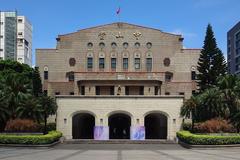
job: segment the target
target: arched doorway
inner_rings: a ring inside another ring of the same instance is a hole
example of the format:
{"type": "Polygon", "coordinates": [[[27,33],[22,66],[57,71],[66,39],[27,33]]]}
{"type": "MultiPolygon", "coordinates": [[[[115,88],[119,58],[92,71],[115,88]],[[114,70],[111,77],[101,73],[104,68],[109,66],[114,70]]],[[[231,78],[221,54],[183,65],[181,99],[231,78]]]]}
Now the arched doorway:
{"type": "Polygon", "coordinates": [[[167,116],[161,113],[152,113],[145,116],[145,123],[144,121],[145,129],[145,133],[146,139],[167,139],[167,116]]]}
{"type": "Polygon", "coordinates": [[[95,118],[94,116],[88,113],[80,113],[75,115],[74,115],[72,119],[72,133],[73,139],[92,139],[94,138],[94,134],[95,118]]]}
{"type": "Polygon", "coordinates": [[[109,138],[112,139],[130,139],[130,131],[131,121],[131,117],[125,114],[119,113],[111,115],[108,119],[109,127],[109,138]]]}

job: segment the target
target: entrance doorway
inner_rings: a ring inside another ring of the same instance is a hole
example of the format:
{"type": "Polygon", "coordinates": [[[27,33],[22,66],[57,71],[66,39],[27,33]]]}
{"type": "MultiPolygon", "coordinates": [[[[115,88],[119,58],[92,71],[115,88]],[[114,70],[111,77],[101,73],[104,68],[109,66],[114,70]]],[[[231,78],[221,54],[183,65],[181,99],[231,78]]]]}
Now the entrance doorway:
{"type": "Polygon", "coordinates": [[[157,113],[152,113],[145,116],[145,131],[146,139],[167,139],[167,116],[163,115],[165,114],[157,113]]]}
{"type": "Polygon", "coordinates": [[[108,118],[109,128],[109,138],[112,139],[130,139],[130,131],[131,121],[131,117],[125,114],[119,113],[117,114],[112,115],[108,118]]]}
{"type": "Polygon", "coordinates": [[[73,139],[92,139],[94,138],[94,134],[95,118],[93,115],[86,113],[80,113],[75,115],[74,115],[72,119],[72,131],[73,139]]]}

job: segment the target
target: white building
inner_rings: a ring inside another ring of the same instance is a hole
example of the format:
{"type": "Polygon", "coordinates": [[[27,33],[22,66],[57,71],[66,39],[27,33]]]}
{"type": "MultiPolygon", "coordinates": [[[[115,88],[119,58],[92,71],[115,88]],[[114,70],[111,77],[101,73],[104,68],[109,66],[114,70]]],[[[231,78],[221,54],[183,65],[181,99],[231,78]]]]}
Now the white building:
{"type": "Polygon", "coordinates": [[[18,16],[16,11],[11,11],[9,12],[0,12],[0,59],[6,60],[7,59],[16,60],[20,62],[21,63],[23,63],[27,64],[31,66],[32,64],[32,26],[26,18],[25,16],[18,16]]]}

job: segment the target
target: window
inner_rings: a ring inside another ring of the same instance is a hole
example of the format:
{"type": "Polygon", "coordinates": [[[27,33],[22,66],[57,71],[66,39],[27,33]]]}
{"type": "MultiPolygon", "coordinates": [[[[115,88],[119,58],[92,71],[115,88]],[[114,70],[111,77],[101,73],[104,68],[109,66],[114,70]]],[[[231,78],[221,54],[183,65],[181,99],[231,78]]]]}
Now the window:
{"type": "Polygon", "coordinates": [[[185,95],[185,93],[183,92],[179,92],[179,95],[185,95]]]}
{"type": "Polygon", "coordinates": [[[159,88],[160,87],[156,86],[154,88],[154,93],[155,95],[159,95],[159,88]]]}
{"type": "Polygon", "coordinates": [[[0,22],[1,25],[3,25],[3,22],[0,22]]]}
{"type": "Polygon", "coordinates": [[[104,69],[104,58],[99,58],[99,69],[104,69]]]}
{"type": "Polygon", "coordinates": [[[22,19],[18,19],[18,23],[22,23],[24,21],[22,19]]]}
{"type": "Polygon", "coordinates": [[[0,35],[0,38],[3,38],[3,35],[0,35]]]}
{"type": "Polygon", "coordinates": [[[116,49],[117,45],[115,42],[112,42],[111,45],[112,49],[116,49]]]}
{"type": "Polygon", "coordinates": [[[74,92],[71,92],[68,94],[73,95],[74,95],[74,92]]]}
{"type": "Polygon", "coordinates": [[[48,71],[44,71],[44,80],[48,80],[48,71]]]}
{"type": "Polygon", "coordinates": [[[81,92],[81,95],[85,95],[85,86],[81,86],[80,88],[81,92]]]}
{"type": "Polygon", "coordinates": [[[23,32],[18,32],[18,35],[23,35],[23,32]]]}
{"type": "Polygon", "coordinates": [[[170,95],[170,92],[165,92],[165,95],[170,95]]]}
{"type": "Polygon", "coordinates": [[[92,69],[93,67],[93,58],[92,57],[88,57],[87,60],[87,67],[88,69],[92,69]]]}
{"type": "Polygon", "coordinates": [[[144,95],[144,86],[140,86],[139,95],[144,95]]]}
{"type": "Polygon", "coordinates": [[[136,58],[134,59],[135,61],[135,69],[140,69],[140,58],[136,58]]]}
{"type": "Polygon", "coordinates": [[[111,86],[110,89],[110,95],[114,95],[114,86],[111,86]]]}
{"type": "Polygon", "coordinates": [[[102,41],[100,44],[99,42],[99,46],[102,50],[105,46],[105,45],[102,41]]]}
{"type": "Polygon", "coordinates": [[[126,42],[123,43],[123,48],[126,49],[128,48],[128,43],[126,42]]]}
{"type": "Polygon", "coordinates": [[[116,58],[111,58],[111,69],[116,69],[116,58]]]}
{"type": "Polygon", "coordinates": [[[60,92],[55,92],[55,95],[60,95],[60,92]]]}
{"type": "Polygon", "coordinates": [[[150,49],[151,49],[152,45],[151,41],[150,43],[149,41],[146,45],[147,48],[150,49]]]}
{"type": "Polygon", "coordinates": [[[73,80],[75,79],[74,72],[69,72],[68,79],[69,77],[69,81],[75,81],[73,80]]]}
{"type": "Polygon", "coordinates": [[[89,42],[87,45],[87,46],[90,50],[93,46],[93,43],[89,42]]]}
{"type": "Polygon", "coordinates": [[[100,87],[98,86],[97,85],[95,89],[96,91],[96,95],[100,95],[100,87]]]}
{"type": "Polygon", "coordinates": [[[129,95],[129,86],[125,86],[125,95],[129,95]]]}
{"type": "Polygon", "coordinates": [[[152,71],[152,58],[147,58],[146,61],[146,67],[148,72],[152,71]]]}
{"type": "Polygon", "coordinates": [[[165,80],[166,82],[170,82],[172,79],[173,75],[174,74],[170,72],[166,72],[165,75],[165,80]]]}
{"type": "Polygon", "coordinates": [[[191,71],[191,80],[196,80],[196,72],[195,71],[191,71]]]}
{"type": "Polygon", "coordinates": [[[164,66],[168,67],[170,64],[170,59],[169,58],[165,58],[163,62],[164,64],[164,66]]]}
{"type": "Polygon", "coordinates": [[[141,43],[137,42],[136,41],[135,46],[136,49],[140,48],[140,44],[141,43]]]}
{"type": "Polygon", "coordinates": [[[126,70],[128,69],[128,58],[123,58],[123,69],[126,70]]]}
{"type": "Polygon", "coordinates": [[[0,48],[0,51],[2,51],[4,50],[0,48]]]}

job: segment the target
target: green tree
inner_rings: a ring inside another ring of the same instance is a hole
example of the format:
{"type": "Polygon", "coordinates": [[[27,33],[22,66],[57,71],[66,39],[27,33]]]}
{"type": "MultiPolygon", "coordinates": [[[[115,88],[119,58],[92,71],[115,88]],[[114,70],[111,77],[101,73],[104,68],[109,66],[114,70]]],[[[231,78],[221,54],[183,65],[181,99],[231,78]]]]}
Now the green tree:
{"type": "Polygon", "coordinates": [[[206,89],[212,86],[216,85],[217,81],[217,77],[220,75],[224,75],[226,72],[226,63],[224,59],[224,57],[221,51],[217,46],[216,40],[214,36],[214,33],[210,24],[208,24],[206,32],[206,34],[202,51],[201,52],[200,57],[198,63],[198,68],[197,66],[198,72],[199,72],[197,76],[199,89],[200,93],[204,91],[206,89]]]}
{"type": "Polygon", "coordinates": [[[35,97],[40,97],[38,96],[42,95],[42,85],[40,75],[38,68],[39,67],[35,67],[33,71],[32,84],[33,82],[33,93],[35,97]]]}
{"type": "Polygon", "coordinates": [[[30,119],[34,121],[37,121],[39,124],[42,119],[43,121],[43,109],[41,105],[40,104],[39,100],[33,96],[30,96],[22,102],[20,106],[17,107],[16,112],[18,118],[26,119],[30,119]]]}
{"type": "Polygon", "coordinates": [[[55,114],[57,109],[57,105],[55,99],[51,97],[44,95],[41,97],[40,98],[40,103],[42,107],[43,111],[44,127],[44,134],[48,133],[47,132],[47,119],[50,115],[54,115],[55,114]]]}
{"type": "Polygon", "coordinates": [[[183,117],[187,118],[191,118],[192,120],[192,131],[194,127],[194,124],[198,116],[197,115],[197,107],[199,106],[199,102],[198,97],[192,96],[191,98],[185,101],[184,102],[181,108],[180,115],[183,117]]]}

